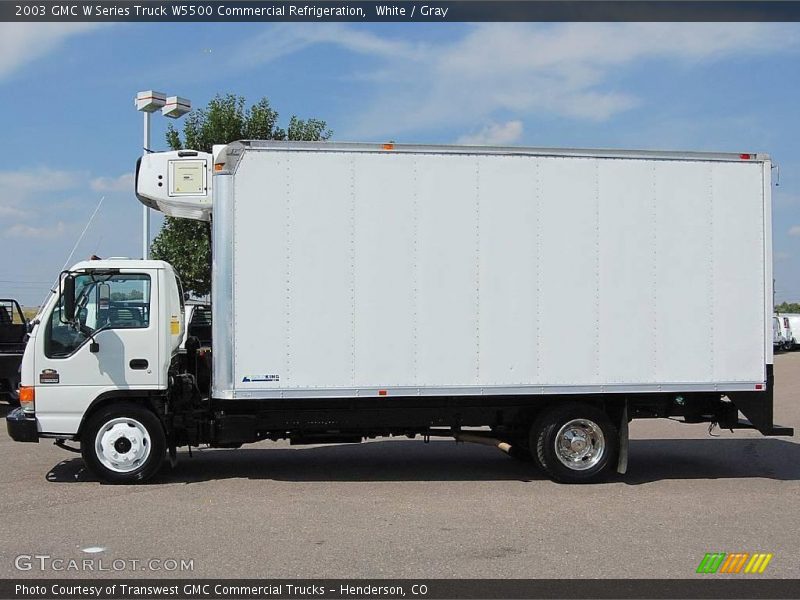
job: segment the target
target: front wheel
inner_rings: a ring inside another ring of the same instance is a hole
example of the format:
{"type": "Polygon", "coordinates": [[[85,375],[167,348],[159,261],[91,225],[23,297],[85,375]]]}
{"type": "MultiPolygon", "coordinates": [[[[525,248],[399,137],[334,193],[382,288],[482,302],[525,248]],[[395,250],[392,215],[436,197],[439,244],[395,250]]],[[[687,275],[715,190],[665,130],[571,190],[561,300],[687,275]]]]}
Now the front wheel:
{"type": "Polygon", "coordinates": [[[615,463],[618,452],[619,439],[617,430],[606,413],[592,405],[574,402],[556,406],[544,412],[532,426],[530,445],[537,463],[555,480],[564,483],[585,483],[597,481],[606,476],[615,463]]]}
{"type": "Polygon", "coordinates": [[[122,484],[142,482],[153,476],[161,467],[165,459],[166,441],[164,429],[158,417],[151,411],[139,405],[126,402],[103,407],[90,418],[81,437],[81,451],[85,462],[90,471],[104,482],[122,484]]]}

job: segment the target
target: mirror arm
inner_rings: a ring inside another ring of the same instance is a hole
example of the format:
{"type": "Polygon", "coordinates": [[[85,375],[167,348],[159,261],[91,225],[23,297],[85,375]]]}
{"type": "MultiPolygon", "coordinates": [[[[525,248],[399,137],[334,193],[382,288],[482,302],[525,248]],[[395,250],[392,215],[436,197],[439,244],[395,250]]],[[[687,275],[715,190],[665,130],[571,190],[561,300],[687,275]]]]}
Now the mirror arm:
{"type": "Polygon", "coordinates": [[[99,333],[106,330],[111,329],[110,325],[104,325],[98,329],[85,334],[89,337],[90,343],[89,347],[90,353],[95,353],[99,352],[99,344],[94,337],[99,333]]]}

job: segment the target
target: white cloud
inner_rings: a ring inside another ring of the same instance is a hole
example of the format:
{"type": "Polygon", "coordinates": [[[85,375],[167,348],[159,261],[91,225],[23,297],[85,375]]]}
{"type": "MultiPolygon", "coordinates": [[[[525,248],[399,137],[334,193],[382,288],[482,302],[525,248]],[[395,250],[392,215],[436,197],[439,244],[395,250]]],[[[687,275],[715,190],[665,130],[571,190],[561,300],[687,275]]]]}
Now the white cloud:
{"type": "Polygon", "coordinates": [[[800,236],[800,225],[794,225],[789,229],[788,234],[791,236],[800,236]]]}
{"type": "Polygon", "coordinates": [[[89,23],[0,23],[0,80],[4,79],[22,67],[58,49],[68,38],[94,30],[104,25],[89,23]]]}
{"type": "Polygon", "coordinates": [[[0,218],[28,218],[32,216],[32,213],[22,210],[15,206],[7,205],[0,203],[0,218]]]}
{"type": "Polygon", "coordinates": [[[37,212],[32,207],[32,202],[37,196],[45,194],[55,194],[76,188],[81,185],[83,176],[78,173],[41,167],[36,169],[28,169],[17,171],[0,171],[0,214],[6,225],[11,221],[21,221],[32,218],[37,212]]]}
{"type": "Polygon", "coordinates": [[[493,121],[498,111],[516,117],[541,114],[600,122],[641,104],[642,100],[614,79],[622,70],[647,60],[706,62],[738,55],[797,51],[800,41],[795,24],[741,23],[605,23],[523,24],[482,24],[470,26],[462,37],[423,44],[376,34],[350,25],[324,24],[273,27],[233,49],[231,66],[247,67],[262,64],[315,45],[328,44],[367,57],[377,64],[352,76],[377,82],[377,94],[363,102],[368,106],[345,125],[347,136],[354,139],[395,137],[404,132],[493,121]]]}
{"type": "Polygon", "coordinates": [[[54,214],[72,214],[75,207],[91,204],[97,200],[90,192],[113,192],[132,189],[132,174],[127,174],[117,177],[98,177],[93,179],[85,172],[62,170],[44,167],[12,171],[0,171],[0,226],[3,234],[16,237],[24,237],[41,239],[57,237],[71,228],[71,221],[61,222],[51,225],[42,225],[42,221],[54,214]]]}
{"type": "Polygon", "coordinates": [[[67,228],[63,222],[59,221],[53,225],[35,226],[19,223],[12,226],[6,229],[6,234],[12,237],[17,237],[29,239],[51,239],[59,237],[66,232],[67,228]]]}
{"type": "Polygon", "coordinates": [[[464,135],[458,138],[457,143],[469,145],[507,145],[516,142],[521,138],[523,131],[523,123],[518,120],[512,120],[502,124],[492,123],[487,125],[478,132],[473,134],[464,135]]]}
{"type": "Polygon", "coordinates": [[[75,188],[81,183],[81,175],[75,172],[46,168],[41,168],[12,171],[0,171],[0,197],[8,195],[19,196],[41,191],[62,191],[75,188]]]}
{"type": "Polygon", "coordinates": [[[353,52],[395,59],[423,59],[430,47],[424,44],[412,44],[405,41],[383,38],[372,33],[338,23],[329,24],[282,24],[271,27],[242,43],[228,57],[229,67],[238,68],[254,66],[267,63],[278,58],[301,51],[312,46],[327,44],[343,47],[353,52]]]}
{"type": "Polygon", "coordinates": [[[131,172],[115,177],[101,177],[95,178],[90,181],[90,186],[93,191],[98,192],[125,192],[132,191],[134,187],[134,176],[131,172]]]}
{"type": "Polygon", "coordinates": [[[5,224],[12,221],[31,219],[36,213],[31,201],[40,195],[46,194],[50,195],[78,188],[81,184],[85,177],[79,173],[42,167],[42,168],[20,170],[16,171],[0,171],[0,217],[4,218],[5,224]]]}

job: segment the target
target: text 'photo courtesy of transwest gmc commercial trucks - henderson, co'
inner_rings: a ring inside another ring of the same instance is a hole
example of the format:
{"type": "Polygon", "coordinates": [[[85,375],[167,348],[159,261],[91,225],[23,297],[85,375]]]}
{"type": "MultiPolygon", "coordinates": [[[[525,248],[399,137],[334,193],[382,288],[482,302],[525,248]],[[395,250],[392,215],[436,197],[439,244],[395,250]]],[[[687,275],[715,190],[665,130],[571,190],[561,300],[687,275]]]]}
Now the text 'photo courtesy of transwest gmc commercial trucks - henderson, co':
{"type": "Polygon", "coordinates": [[[793,431],[773,424],[771,161],[767,155],[338,143],[243,141],[214,147],[212,154],[184,151],[145,154],[136,167],[136,192],[142,203],[171,216],[211,221],[213,245],[211,347],[184,335],[183,292],[172,266],[162,261],[110,259],[81,262],[61,274],[59,288],[42,308],[32,328],[21,368],[20,407],[6,416],[10,436],[25,443],[53,437],[62,447],[78,441],[87,466],[104,482],[147,481],[182,446],[234,447],[266,439],[315,444],[357,442],[377,436],[440,436],[493,445],[533,463],[559,482],[588,482],[627,468],[629,422],[633,419],[670,417],[733,429],[753,428],[765,435],[791,435],[793,431]]]}

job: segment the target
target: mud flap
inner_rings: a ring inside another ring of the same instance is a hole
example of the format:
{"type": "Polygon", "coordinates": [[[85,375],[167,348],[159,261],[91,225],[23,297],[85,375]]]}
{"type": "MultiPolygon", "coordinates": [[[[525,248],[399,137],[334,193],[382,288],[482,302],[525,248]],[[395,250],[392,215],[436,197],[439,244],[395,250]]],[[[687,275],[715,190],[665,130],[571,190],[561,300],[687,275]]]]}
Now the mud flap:
{"type": "Polygon", "coordinates": [[[624,404],[620,420],[619,431],[619,448],[617,470],[618,474],[624,474],[627,472],[629,447],[629,431],[628,408],[627,399],[624,404]]]}
{"type": "Polygon", "coordinates": [[[752,428],[757,430],[764,436],[794,436],[794,428],[775,425],[773,420],[774,400],[774,373],[772,364],[766,364],[766,390],[749,392],[735,392],[727,394],[735,406],[744,416],[747,420],[732,424],[732,429],[739,429],[752,428]]]}

